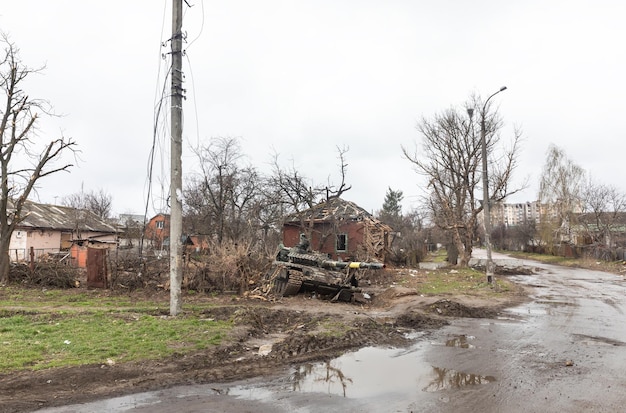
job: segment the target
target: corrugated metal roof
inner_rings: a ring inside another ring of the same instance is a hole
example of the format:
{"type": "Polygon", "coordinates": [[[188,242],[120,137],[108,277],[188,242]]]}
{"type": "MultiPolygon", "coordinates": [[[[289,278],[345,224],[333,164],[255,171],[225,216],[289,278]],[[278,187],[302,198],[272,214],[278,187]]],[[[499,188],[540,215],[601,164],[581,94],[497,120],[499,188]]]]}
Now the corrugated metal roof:
{"type": "MultiPolygon", "coordinates": [[[[40,204],[30,201],[26,201],[21,215],[25,218],[18,225],[18,227],[25,228],[47,229],[58,230],[66,230],[70,231],[75,230],[109,233],[115,233],[118,231],[113,226],[90,211],[77,209],[70,207],[44,204],[40,204]]],[[[9,203],[10,210],[13,209],[12,204],[9,203]]]]}

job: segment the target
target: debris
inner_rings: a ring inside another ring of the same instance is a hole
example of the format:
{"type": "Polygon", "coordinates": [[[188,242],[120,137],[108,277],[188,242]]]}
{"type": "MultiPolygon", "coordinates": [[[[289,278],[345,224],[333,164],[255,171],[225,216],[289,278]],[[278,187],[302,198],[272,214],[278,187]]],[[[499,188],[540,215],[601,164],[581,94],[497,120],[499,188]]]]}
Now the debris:
{"type": "Polygon", "coordinates": [[[263,344],[265,345],[261,345],[259,348],[258,354],[261,356],[266,356],[270,354],[272,350],[272,344],[263,344]]]}
{"type": "MultiPolygon", "coordinates": [[[[246,293],[243,295],[247,298],[252,299],[258,299],[263,301],[267,301],[269,300],[265,297],[259,294],[256,294],[246,293]]],[[[253,291],[256,292],[256,291],[257,290],[253,291]]]]}

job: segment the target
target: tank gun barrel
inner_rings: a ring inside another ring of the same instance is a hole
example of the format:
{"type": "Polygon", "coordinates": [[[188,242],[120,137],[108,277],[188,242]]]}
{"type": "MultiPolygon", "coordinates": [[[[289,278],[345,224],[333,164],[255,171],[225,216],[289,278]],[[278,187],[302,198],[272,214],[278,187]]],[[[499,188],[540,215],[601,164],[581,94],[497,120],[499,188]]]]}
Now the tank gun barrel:
{"type": "Polygon", "coordinates": [[[373,269],[381,269],[385,268],[385,264],[381,263],[369,262],[350,262],[349,264],[349,268],[373,269]]]}
{"type": "Polygon", "coordinates": [[[322,268],[333,269],[342,269],[346,268],[349,264],[349,262],[341,261],[328,260],[325,260],[321,261],[320,265],[322,268]]]}
{"type": "Polygon", "coordinates": [[[386,267],[382,263],[368,262],[344,261],[324,260],[319,263],[322,268],[333,269],[343,269],[347,268],[356,269],[382,269],[386,267]]]}

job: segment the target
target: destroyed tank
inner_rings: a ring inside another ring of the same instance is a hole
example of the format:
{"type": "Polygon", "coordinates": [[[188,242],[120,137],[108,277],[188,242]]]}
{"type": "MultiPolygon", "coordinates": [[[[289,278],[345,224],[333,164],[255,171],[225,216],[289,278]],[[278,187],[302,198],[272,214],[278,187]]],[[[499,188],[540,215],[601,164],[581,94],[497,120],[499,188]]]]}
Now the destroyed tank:
{"type": "Polygon", "coordinates": [[[278,296],[291,296],[303,292],[312,292],[328,298],[334,301],[344,301],[353,302],[365,299],[363,293],[358,287],[358,277],[360,269],[370,269],[379,270],[384,268],[385,264],[373,262],[339,261],[329,259],[326,254],[312,251],[308,248],[308,242],[302,237],[300,243],[293,248],[287,248],[280,244],[275,259],[266,276],[266,280],[269,286],[268,291],[278,296]]]}

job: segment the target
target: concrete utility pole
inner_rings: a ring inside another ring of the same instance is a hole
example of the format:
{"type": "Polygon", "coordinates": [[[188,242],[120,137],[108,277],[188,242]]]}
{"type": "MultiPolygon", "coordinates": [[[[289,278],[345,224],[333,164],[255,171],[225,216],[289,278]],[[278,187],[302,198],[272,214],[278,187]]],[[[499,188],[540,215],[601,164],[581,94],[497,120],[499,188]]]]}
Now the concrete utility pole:
{"type": "Polygon", "coordinates": [[[485,232],[485,240],[487,256],[486,269],[487,282],[491,284],[494,282],[494,269],[492,257],[491,234],[491,230],[490,201],[488,183],[488,174],[487,167],[488,163],[487,154],[485,113],[489,100],[499,93],[507,89],[507,87],[503,86],[499,90],[488,97],[483,106],[481,113],[481,138],[482,160],[483,201],[484,228],[485,232]]]}
{"type": "Polygon", "coordinates": [[[182,271],[183,267],[182,250],[182,127],[183,76],[182,71],[182,0],[173,0],[172,32],[171,45],[172,68],[171,73],[171,169],[170,202],[171,206],[170,227],[170,315],[174,316],[178,315],[182,308],[181,297],[182,271]]]}

